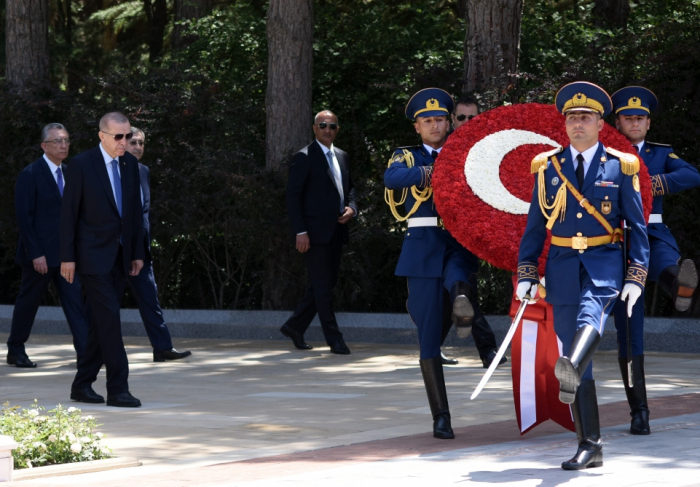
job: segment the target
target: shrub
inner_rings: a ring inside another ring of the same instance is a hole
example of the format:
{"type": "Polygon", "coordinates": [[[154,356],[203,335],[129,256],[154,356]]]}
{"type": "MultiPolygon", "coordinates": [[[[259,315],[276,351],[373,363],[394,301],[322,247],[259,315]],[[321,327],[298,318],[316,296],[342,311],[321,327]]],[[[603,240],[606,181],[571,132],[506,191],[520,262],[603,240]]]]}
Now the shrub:
{"type": "Polygon", "coordinates": [[[13,452],[15,469],[31,468],[38,466],[79,462],[103,459],[111,456],[111,450],[101,445],[102,433],[94,431],[98,425],[92,416],[82,416],[81,410],[74,407],[65,408],[60,404],[46,414],[42,414],[45,408],[38,406],[36,399],[29,409],[24,409],[4,403],[0,420],[0,434],[11,436],[19,445],[13,452]]]}

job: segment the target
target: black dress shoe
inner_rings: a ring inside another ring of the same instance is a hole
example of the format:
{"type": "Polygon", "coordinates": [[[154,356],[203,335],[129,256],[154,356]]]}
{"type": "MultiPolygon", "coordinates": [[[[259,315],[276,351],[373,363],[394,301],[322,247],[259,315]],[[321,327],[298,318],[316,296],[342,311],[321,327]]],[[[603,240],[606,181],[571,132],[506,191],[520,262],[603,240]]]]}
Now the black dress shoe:
{"type": "Polygon", "coordinates": [[[174,348],[170,348],[172,349],[159,352],[153,352],[153,362],[162,362],[182,359],[191,355],[190,351],[181,352],[174,348]]]}
{"type": "Polygon", "coordinates": [[[84,389],[71,389],[70,399],[74,401],[87,403],[100,404],[105,402],[103,396],[97,394],[91,387],[88,387],[84,389]]]}
{"type": "MultiPolygon", "coordinates": [[[[488,369],[498,353],[495,349],[487,354],[486,358],[482,358],[483,368],[488,369]]],[[[498,365],[501,365],[507,362],[507,359],[504,354],[500,360],[498,365]]]]}
{"type": "Polygon", "coordinates": [[[123,393],[112,395],[107,395],[107,406],[122,407],[141,407],[141,401],[134,397],[128,392],[123,393]]]}
{"type": "Polygon", "coordinates": [[[458,364],[458,360],[449,358],[447,357],[441,352],[440,354],[441,362],[444,365],[456,365],[458,364]]]}
{"type": "Polygon", "coordinates": [[[335,354],[347,355],[352,353],[350,350],[342,339],[341,339],[330,345],[330,351],[335,354]]]}
{"type": "Polygon", "coordinates": [[[286,337],[290,338],[297,349],[304,350],[310,350],[314,348],[309,345],[304,341],[303,336],[298,333],[285,324],[280,328],[280,332],[286,337]]]}
{"type": "Polygon", "coordinates": [[[36,368],[37,364],[31,361],[26,354],[24,355],[13,355],[8,353],[6,360],[8,365],[14,365],[20,368],[36,368]]]}

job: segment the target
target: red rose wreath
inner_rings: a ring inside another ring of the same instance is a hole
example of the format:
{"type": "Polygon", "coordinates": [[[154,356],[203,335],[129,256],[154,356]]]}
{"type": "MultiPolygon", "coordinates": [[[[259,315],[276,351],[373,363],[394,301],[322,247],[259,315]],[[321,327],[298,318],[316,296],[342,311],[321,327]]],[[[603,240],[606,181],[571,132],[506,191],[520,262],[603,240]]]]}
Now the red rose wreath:
{"type": "MultiPolygon", "coordinates": [[[[519,245],[526,226],[528,210],[532,195],[534,176],[530,173],[531,161],[538,154],[558,146],[566,147],[569,143],[565,128],[565,119],[553,105],[533,104],[519,104],[490,110],[469,121],[450,135],[436,162],[432,180],[436,207],[450,233],[463,245],[480,258],[497,267],[516,272],[519,245]]],[[[600,133],[600,140],[605,146],[629,153],[634,153],[634,149],[624,136],[608,123],[600,133]]],[[[645,164],[641,164],[640,181],[645,217],[649,216],[652,202],[651,183],[645,164]]],[[[540,261],[540,274],[544,276],[544,263],[549,247],[549,237],[540,261]]]]}

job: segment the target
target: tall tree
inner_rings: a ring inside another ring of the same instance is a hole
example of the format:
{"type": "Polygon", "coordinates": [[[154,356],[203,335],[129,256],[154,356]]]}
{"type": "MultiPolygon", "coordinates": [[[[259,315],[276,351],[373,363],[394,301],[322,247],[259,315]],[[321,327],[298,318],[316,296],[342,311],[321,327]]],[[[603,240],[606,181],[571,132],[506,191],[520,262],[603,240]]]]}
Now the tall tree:
{"type": "Polygon", "coordinates": [[[265,103],[266,109],[266,168],[277,169],[289,154],[308,144],[311,133],[312,117],[312,67],[313,21],[312,0],[270,0],[267,19],[268,59],[268,79],[265,103]]]}
{"type": "Polygon", "coordinates": [[[184,36],[184,28],[179,22],[187,20],[194,20],[199,19],[211,14],[213,7],[213,0],[174,0],[175,20],[172,37],[172,44],[173,48],[180,48],[185,46],[192,40],[184,36]]]}
{"type": "Polygon", "coordinates": [[[467,31],[465,43],[464,91],[477,91],[514,83],[519,61],[521,24],[523,8],[523,0],[466,0],[466,11],[467,31]]]}
{"type": "Polygon", "coordinates": [[[21,88],[43,84],[49,80],[48,24],[49,18],[49,0],[6,0],[6,45],[6,79],[9,85],[14,88],[21,88]]]}
{"type": "Polygon", "coordinates": [[[595,4],[592,12],[595,25],[602,28],[626,28],[630,12],[630,5],[629,0],[595,0],[595,4]]]}
{"type": "Polygon", "coordinates": [[[162,54],[165,30],[167,23],[167,0],[143,0],[144,6],[149,28],[149,62],[154,63],[158,62],[162,54]]]}

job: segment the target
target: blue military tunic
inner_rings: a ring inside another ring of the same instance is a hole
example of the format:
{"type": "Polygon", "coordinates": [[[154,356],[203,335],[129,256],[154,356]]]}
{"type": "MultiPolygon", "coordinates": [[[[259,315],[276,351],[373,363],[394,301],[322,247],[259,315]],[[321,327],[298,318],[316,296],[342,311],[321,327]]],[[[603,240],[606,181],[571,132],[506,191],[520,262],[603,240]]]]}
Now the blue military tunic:
{"type": "MultiPolygon", "coordinates": [[[[592,243],[597,236],[604,240],[611,233],[568,189],[565,193],[565,207],[552,223],[551,230],[553,240],[579,238],[576,242],[569,240],[569,247],[552,245],[548,254],[545,271],[547,294],[546,300],[553,305],[555,330],[562,344],[564,355],[568,355],[576,330],[585,325],[592,325],[602,334],[605,322],[624,283],[633,283],[643,289],[647,273],[649,249],[637,174],[626,174],[618,152],[609,150],[599,143],[581,188],[578,185],[570,148],[550,153],[546,157],[546,167],[537,174],[525,232],[520,245],[518,272],[518,282],[539,283],[537,263],[542,252],[547,233],[548,218],[544,216],[539,199],[541,181],[544,185],[542,191],[548,205],[554,203],[561,187],[567,179],[612,229],[620,229],[622,218],[627,220],[631,245],[629,252],[629,272],[624,276],[622,247],[619,241],[579,248],[584,236],[592,243]],[[561,166],[561,174],[557,172],[554,161],[561,166]]],[[[593,378],[590,365],[581,379],[593,378]]],[[[545,161],[543,155],[534,160],[545,161]]]]}
{"type": "MultiPolygon", "coordinates": [[[[441,226],[432,225],[424,226],[409,226],[405,235],[395,275],[408,277],[409,295],[407,305],[410,317],[417,326],[422,360],[439,356],[442,328],[442,287],[450,289],[455,281],[469,282],[470,276],[478,271],[479,265],[478,258],[462,246],[441,226]]],[[[404,206],[407,211],[414,207],[416,200],[410,189],[413,185],[420,190],[430,187],[434,160],[432,156],[424,146],[415,146],[396,150],[392,158],[392,162],[384,174],[384,183],[388,189],[398,191],[408,189],[404,206]],[[413,167],[408,167],[404,150],[408,151],[413,157],[413,167]]],[[[440,221],[432,196],[419,206],[409,219],[418,218],[434,218],[440,221]]]]}
{"type": "MultiPolygon", "coordinates": [[[[649,142],[644,142],[639,153],[650,174],[652,183],[653,201],[651,222],[655,220],[654,215],[663,215],[663,196],[700,186],[700,174],[696,168],[675,155],[671,146],[649,142]]],[[[680,253],[677,243],[666,224],[657,222],[648,224],[647,228],[650,246],[649,277],[650,281],[657,281],[660,274],[665,268],[679,263],[680,253]]],[[[643,355],[644,294],[642,295],[634,306],[631,322],[632,340],[632,355],[643,355]]],[[[618,344],[621,357],[627,357],[626,340],[626,317],[625,304],[619,301],[614,309],[615,323],[618,334],[618,344]]]]}

